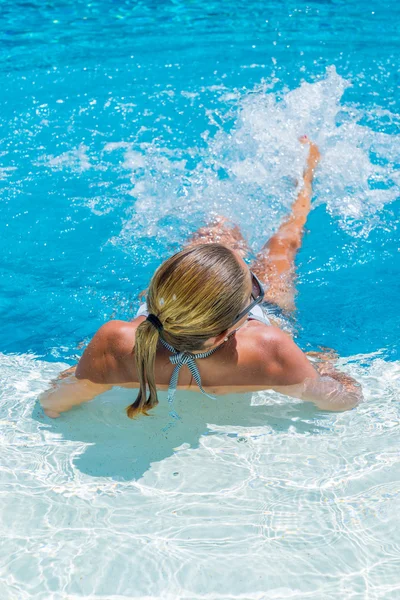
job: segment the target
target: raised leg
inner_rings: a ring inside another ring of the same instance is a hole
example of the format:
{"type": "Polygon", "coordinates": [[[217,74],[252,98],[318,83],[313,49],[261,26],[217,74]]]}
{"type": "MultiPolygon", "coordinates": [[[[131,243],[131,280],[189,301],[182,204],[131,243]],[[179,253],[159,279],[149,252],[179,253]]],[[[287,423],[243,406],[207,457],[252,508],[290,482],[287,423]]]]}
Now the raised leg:
{"type": "Polygon", "coordinates": [[[311,207],[312,183],[315,169],[320,159],[320,154],[317,146],[308,140],[307,135],[299,139],[301,143],[309,145],[309,153],[305,170],[303,176],[303,185],[297,197],[292,206],[291,214],[265,245],[257,256],[251,268],[262,281],[268,282],[268,288],[265,295],[265,300],[276,304],[286,311],[293,311],[295,307],[295,272],[294,261],[296,253],[301,246],[305,223],[311,207]]]}

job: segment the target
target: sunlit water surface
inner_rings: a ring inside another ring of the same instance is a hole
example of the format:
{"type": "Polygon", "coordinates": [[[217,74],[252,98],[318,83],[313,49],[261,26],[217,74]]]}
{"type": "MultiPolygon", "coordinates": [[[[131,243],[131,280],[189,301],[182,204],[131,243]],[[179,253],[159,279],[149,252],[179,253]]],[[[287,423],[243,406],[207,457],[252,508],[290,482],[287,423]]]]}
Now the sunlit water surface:
{"type": "Polygon", "coordinates": [[[400,417],[398,205],[400,149],[398,81],[399,7],[398,3],[326,2],[181,2],[39,2],[2,2],[3,22],[0,35],[1,132],[0,333],[1,433],[0,598],[6,600],[148,599],[398,599],[400,595],[400,417]],[[132,399],[132,391],[117,389],[53,422],[37,407],[37,395],[65,367],[77,361],[83,345],[103,322],[111,318],[131,319],[154,268],[212,215],[225,214],[241,226],[254,254],[287,214],[306,158],[297,138],[305,132],[319,143],[323,155],[315,184],[314,205],[298,260],[297,341],[306,350],[328,345],[341,353],[340,367],[363,383],[365,403],[354,411],[332,415],[273,393],[222,397],[216,402],[197,394],[178,393],[175,408],[182,419],[171,427],[165,395],[151,417],[132,422],[125,417],[124,408],[132,399]]]}

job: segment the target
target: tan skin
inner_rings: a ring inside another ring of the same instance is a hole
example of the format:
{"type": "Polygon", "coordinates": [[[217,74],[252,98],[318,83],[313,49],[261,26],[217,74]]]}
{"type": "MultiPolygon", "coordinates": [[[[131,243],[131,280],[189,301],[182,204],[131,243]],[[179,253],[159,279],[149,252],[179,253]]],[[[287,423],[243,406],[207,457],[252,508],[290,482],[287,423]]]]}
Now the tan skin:
{"type": "MultiPolygon", "coordinates": [[[[287,334],[277,327],[268,325],[245,318],[232,328],[209,340],[204,345],[205,350],[220,345],[218,352],[197,362],[204,389],[211,394],[239,393],[271,389],[293,396],[302,397],[299,391],[304,381],[316,380],[320,376],[308,358],[287,334]],[[228,342],[223,341],[229,335],[228,342]]],[[[69,369],[40,400],[47,416],[55,418],[72,407],[92,399],[115,385],[132,388],[138,388],[138,378],[133,353],[136,330],[145,317],[139,317],[130,322],[116,320],[108,322],[99,329],[87,347],[74,372],[74,368],[69,369]]],[[[294,257],[301,244],[303,230],[311,205],[312,182],[315,169],[320,159],[319,149],[304,136],[300,141],[309,145],[309,153],[303,179],[303,185],[292,207],[291,214],[260,252],[251,268],[261,280],[268,280],[269,286],[265,298],[287,311],[294,309],[294,257]]],[[[192,245],[208,242],[223,243],[234,251],[238,261],[247,275],[249,300],[251,295],[251,278],[249,269],[243,259],[246,249],[246,244],[237,227],[230,228],[221,216],[211,227],[200,229],[188,243],[192,245]]],[[[161,344],[157,351],[155,366],[155,379],[159,390],[167,390],[174,366],[169,361],[170,354],[161,344]]],[[[323,373],[323,369],[348,389],[353,389],[356,383],[349,377],[334,370],[327,354],[318,372],[323,373]]],[[[322,409],[341,410],[355,406],[359,400],[351,398],[344,402],[328,403],[325,398],[312,399],[322,409]]],[[[182,367],[179,377],[179,389],[197,389],[188,368],[182,367]]]]}

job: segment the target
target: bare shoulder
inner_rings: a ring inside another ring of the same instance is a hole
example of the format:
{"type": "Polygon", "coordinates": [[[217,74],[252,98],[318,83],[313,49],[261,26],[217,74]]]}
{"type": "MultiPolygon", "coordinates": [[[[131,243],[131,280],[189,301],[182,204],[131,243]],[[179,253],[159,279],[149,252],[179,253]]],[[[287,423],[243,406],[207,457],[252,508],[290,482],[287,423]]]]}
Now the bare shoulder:
{"type": "Polygon", "coordinates": [[[267,354],[269,358],[276,358],[289,347],[290,348],[292,338],[278,327],[274,326],[267,326],[254,321],[248,329],[248,341],[253,353],[252,359],[264,360],[267,354]]]}
{"type": "Polygon", "coordinates": [[[292,340],[287,334],[277,327],[273,326],[267,326],[255,322],[248,332],[247,347],[247,353],[250,360],[264,366],[271,363],[280,361],[280,356],[286,351],[292,340]]]}
{"type": "MultiPolygon", "coordinates": [[[[129,359],[132,355],[134,348],[136,330],[142,319],[136,319],[131,322],[116,320],[109,321],[99,328],[85,350],[76,368],[76,377],[88,379],[96,383],[109,383],[115,379],[119,380],[122,376],[121,369],[124,370],[124,358],[129,359]]],[[[129,364],[133,361],[129,360],[129,364]]]]}
{"type": "Polygon", "coordinates": [[[265,326],[256,324],[249,331],[250,337],[246,345],[246,352],[247,358],[253,365],[257,365],[259,375],[265,383],[272,387],[277,386],[293,385],[302,382],[306,377],[315,377],[315,370],[305,355],[288,334],[277,327],[273,326],[265,326]]]}
{"type": "Polygon", "coordinates": [[[122,354],[131,353],[133,350],[135,342],[135,337],[137,328],[141,321],[136,319],[130,322],[119,320],[113,320],[106,323],[98,330],[93,339],[93,341],[97,341],[99,345],[113,353],[122,354]]]}

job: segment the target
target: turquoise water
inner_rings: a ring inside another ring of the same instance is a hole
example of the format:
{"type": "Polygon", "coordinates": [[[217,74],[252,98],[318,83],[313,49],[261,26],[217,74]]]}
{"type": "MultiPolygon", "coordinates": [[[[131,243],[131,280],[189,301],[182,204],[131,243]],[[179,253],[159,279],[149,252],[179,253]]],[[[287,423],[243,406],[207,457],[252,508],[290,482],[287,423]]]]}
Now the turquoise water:
{"type": "Polygon", "coordinates": [[[2,536],[0,594],[6,600],[161,598],[165,599],[400,598],[398,521],[400,466],[400,380],[398,335],[399,259],[399,3],[325,2],[124,2],[103,2],[3,2],[0,36],[1,136],[0,309],[3,317],[0,338],[2,481],[0,532],[2,536]],[[60,370],[78,359],[83,345],[107,318],[131,319],[154,268],[213,214],[226,214],[242,227],[254,254],[287,214],[306,157],[296,138],[305,133],[317,141],[323,156],[315,183],[314,205],[298,260],[297,341],[306,350],[328,345],[340,352],[342,368],[362,381],[367,402],[355,411],[333,415],[273,394],[224,397],[217,402],[180,392],[176,403],[183,422],[164,433],[168,415],[164,401],[149,419],[131,422],[122,413],[132,394],[117,389],[53,422],[43,417],[36,403],[37,395],[60,370]]]}

